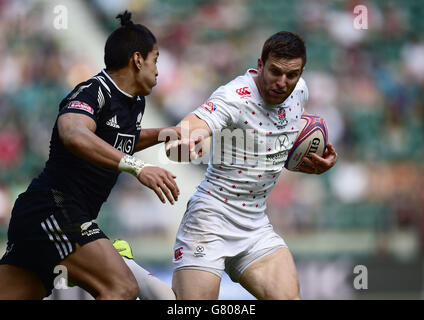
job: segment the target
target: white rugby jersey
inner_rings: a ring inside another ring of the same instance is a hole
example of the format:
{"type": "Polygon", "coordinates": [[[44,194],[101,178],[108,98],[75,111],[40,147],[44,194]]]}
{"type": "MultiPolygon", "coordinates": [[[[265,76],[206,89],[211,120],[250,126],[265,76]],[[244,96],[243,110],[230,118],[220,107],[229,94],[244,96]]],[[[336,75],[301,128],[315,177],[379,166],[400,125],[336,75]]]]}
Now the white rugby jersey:
{"type": "Polygon", "coordinates": [[[265,212],[267,198],[278,178],[288,154],[297,137],[299,122],[308,98],[308,90],[304,79],[300,78],[293,92],[281,105],[268,105],[261,97],[253,78],[258,75],[257,70],[249,69],[245,74],[236,78],[227,84],[218,88],[205,103],[192,112],[205,121],[213,132],[212,145],[208,168],[204,178],[193,197],[199,197],[211,196],[221,201],[229,219],[248,228],[254,228],[261,224],[270,222],[265,212]]]}

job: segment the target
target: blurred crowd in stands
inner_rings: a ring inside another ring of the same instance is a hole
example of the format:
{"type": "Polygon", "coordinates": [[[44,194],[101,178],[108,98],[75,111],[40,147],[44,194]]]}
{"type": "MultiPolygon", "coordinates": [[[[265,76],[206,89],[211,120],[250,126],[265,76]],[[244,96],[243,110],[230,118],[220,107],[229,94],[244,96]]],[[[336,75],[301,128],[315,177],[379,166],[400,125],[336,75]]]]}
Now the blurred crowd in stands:
{"type": "MultiPolygon", "coordinates": [[[[185,115],[204,102],[216,88],[256,65],[263,43],[269,35],[281,30],[298,32],[306,40],[308,61],[303,75],[308,85],[310,96],[306,111],[324,116],[328,126],[330,137],[340,156],[339,162],[330,172],[318,177],[284,171],[270,197],[268,204],[269,216],[279,233],[336,230],[367,229],[380,234],[403,230],[413,233],[424,250],[424,169],[424,38],[424,3],[418,0],[396,1],[306,1],[237,0],[229,1],[174,0],[117,1],[90,0],[88,8],[103,26],[107,34],[117,27],[116,14],[126,9],[133,11],[133,20],[149,27],[157,37],[160,51],[158,84],[147,101],[148,107],[159,107],[170,125],[174,125],[185,115]],[[362,3],[368,10],[368,29],[358,30],[353,27],[354,7],[362,3]]],[[[42,5],[28,1],[0,1],[0,228],[6,229],[10,209],[16,196],[41,169],[48,154],[48,144],[59,101],[77,83],[70,75],[78,63],[78,58],[62,49],[44,21],[42,5]]],[[[127,202],[126,214],[138,206],[140,188],[130,188],[125,178],[121,184],[126,196],[131,198],[131,190],[136,190],[138,196],[127,202]]],[[[152,230],[167,231],[166,213],[152,226],[152,230]]],[[[145,223],[126,223],[132,233],[147,227],[145,223]]]]}

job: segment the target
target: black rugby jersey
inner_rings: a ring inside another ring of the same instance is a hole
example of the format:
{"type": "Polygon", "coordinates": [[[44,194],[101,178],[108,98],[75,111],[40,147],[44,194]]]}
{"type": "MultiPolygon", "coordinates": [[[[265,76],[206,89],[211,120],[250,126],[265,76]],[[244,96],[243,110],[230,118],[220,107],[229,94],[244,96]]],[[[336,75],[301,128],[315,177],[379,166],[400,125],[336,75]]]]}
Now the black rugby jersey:
{"type": "MultiPolygon", "coordinates": [[[[62,100],[59,106],[59,116],[68,112],[84,114],[92,118],[97,124],[95,134],[111,145],[124,153],[132,155],[140,135],[142,119],[145,107],[145,100],[143,96],[134,98],[119,89],[106,72],[102,70],[99,74],[80,84],[62,100]]],[[[101,206],[106,200],[120,173],[116,170],[102,167],[90,163],[74,155],[65,148],[58,134],[57,120],[56,120],[51,139],[49,157],[41,174],[33,180],[27,191],[38,190],[55,190],[63,192],[65,197],[67,196],[94,219],[96,218],[101,206]]]]}

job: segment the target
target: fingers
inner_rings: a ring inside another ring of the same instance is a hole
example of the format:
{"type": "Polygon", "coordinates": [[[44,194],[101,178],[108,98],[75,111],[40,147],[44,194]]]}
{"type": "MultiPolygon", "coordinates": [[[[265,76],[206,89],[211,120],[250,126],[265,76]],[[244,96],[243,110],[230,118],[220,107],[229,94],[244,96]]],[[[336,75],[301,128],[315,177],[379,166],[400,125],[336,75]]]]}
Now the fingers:
{"type": "Polygon", "coordinates": [[[328,143],[326,147],[325,151],[322,157],[315,153],[311,153],[306,157],[305,155],[302,159],[302,163],[299,167],[299,171],[306,173],[316,174],[320,174],[330,169],[337,161],[338,156],[332,144],[328,143]]]}
{"type": "Polygon", "coordinates": [[[171,192],[174,200],[177,201],[178,201],[179,190],[175,182],[176,181],[171,180],[167,178],[165,178],[164,181],[164,183],[166,186],[171,192]]]}
{"type": "Polygon", "coordinates": [[[201,135],[199,136],[195,139],[195,142],[196,144],[204,140],[204,136],[201,135]]]}
{"type": "Polygon", "coordinates": [[[152,191],[153,189],[154,191],[157,195],[161,201],[162,203],[166,203],[165,199],[162,194],[158,186],[154,186],[156,187],[151,187],[152,191]]]}
{"type": "Polygon", "coordinates": [[[301,166],[310,167],[310,168],[314,168],[315,166],[314,162],[309,158],[305,156],[302,158],[303,162],[302,160],[301,166]]]}
{"type": "Polygon", "coordinates": [[[172,140],[174,141],[170,141],[166,143],[165,147],[165,151],[168,152],[172,149],[177,148],[180,144],[181,146],[181,140],[172,140]]]}
{"type": "MultiPolygon", "coordinates": [[[[174,204],[174,200],[171,194],[165,181],[163,183],[159,185],[159,187],[164,195],[165,195],[168,200],[172,205],[174,204]]],[[[166,202],[164,201],[163,201],[164,203],[166,202]]]]}
{"type": "Polygon", "coordinates": [[[303,173],[314,174],[316,173],[316,169],[310,166],[304,164],[304,162],[302,162],[302,164],[298,167],[299,171],[303,173]]]}
{"type": "MultiPolygon", "coordinates": [[[[315,153],[310,153],[308,157],[310,158],[310,162],[315,163],[324,163],[326,162],[325,158],[322,157],[315,153]]],[[[306,159],[308,159],[307,157],[306,159]]]]}
{"type": "Polygon", "coordinates": [[[335,153],[335,150],[332,144],[332,143],[329,142],[326,146],[326,149],[328,149],[330,153],[335,153]]]}
{"type": "Polygon", "coordinates": [[[174,200],[177,201],[178,199],[178,192],[176,188],[174,186],[168,179],[164,179],[163,182],[158,183],[156,186],[152,186],[151,188],[157,195],[161,201],[161,202],[166,203],[165,197],[167,198],[169,202],[173,205],[174,204],[174,200]],[[172,191],[172,196],[171,194],[172,191]]]}
{"type": "Polygon", "coordinates": [[[174,179],[177,177],[171,173],[172,172],[166,171],[167,177],[171,182],[174,186],[179,196],[180,191],[177,184],[174,179]]]}
{"type": "MultiPolygon", "coordinates": [[[[170,171],[164,170],[162,169],[164,174],[158,177],[159,179],[157,185],[161,190],[171,204],[174,204],[174,201],[178,201],[178,197],[180,192],[178,187],[175,181],[176,176],[169,172],[170,171]]],[[[165,198],[164,200],[162,196],[161,200],[165,203],[165,198]]]]}
{"type": "Polygon", "coordinates": [[[158,197],[162,201],[160,202],[166,203],[166,197],[170,203],[174,205],[174,201],[177,201],[180,192],[178,187],[175,181],[176,176],[170,172],[161,168],[157,167],[146,167],[138,177],[140,182],[154,191],[158,197]]]}
{"type": "Polygon", "coordinates": [[[330,156],[331,156],[336,159],[338,158],[338,157],[337,153],[335,149],[331,143],[328,143],[326,146],[324,153],[324,157],[326,158],[330,158],[330,156]]]}

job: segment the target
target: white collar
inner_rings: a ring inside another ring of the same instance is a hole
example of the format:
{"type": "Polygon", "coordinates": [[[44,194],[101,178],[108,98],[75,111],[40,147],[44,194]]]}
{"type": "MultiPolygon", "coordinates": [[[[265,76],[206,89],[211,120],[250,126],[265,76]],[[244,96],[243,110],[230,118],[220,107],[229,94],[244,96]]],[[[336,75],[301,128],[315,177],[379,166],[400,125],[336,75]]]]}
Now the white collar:
{"type": "Polygon", "coordinates": [[[258,103],[264,105],[264,106],[267,105],[260,94],[259,90],[256,83],[253,77],[258,75],[258,71],[255,69],[251,68],[249,69],[248,69],[245,75],[246,75],[249,83],[250,84],[253,95],[253,96],[258,103]]]}

